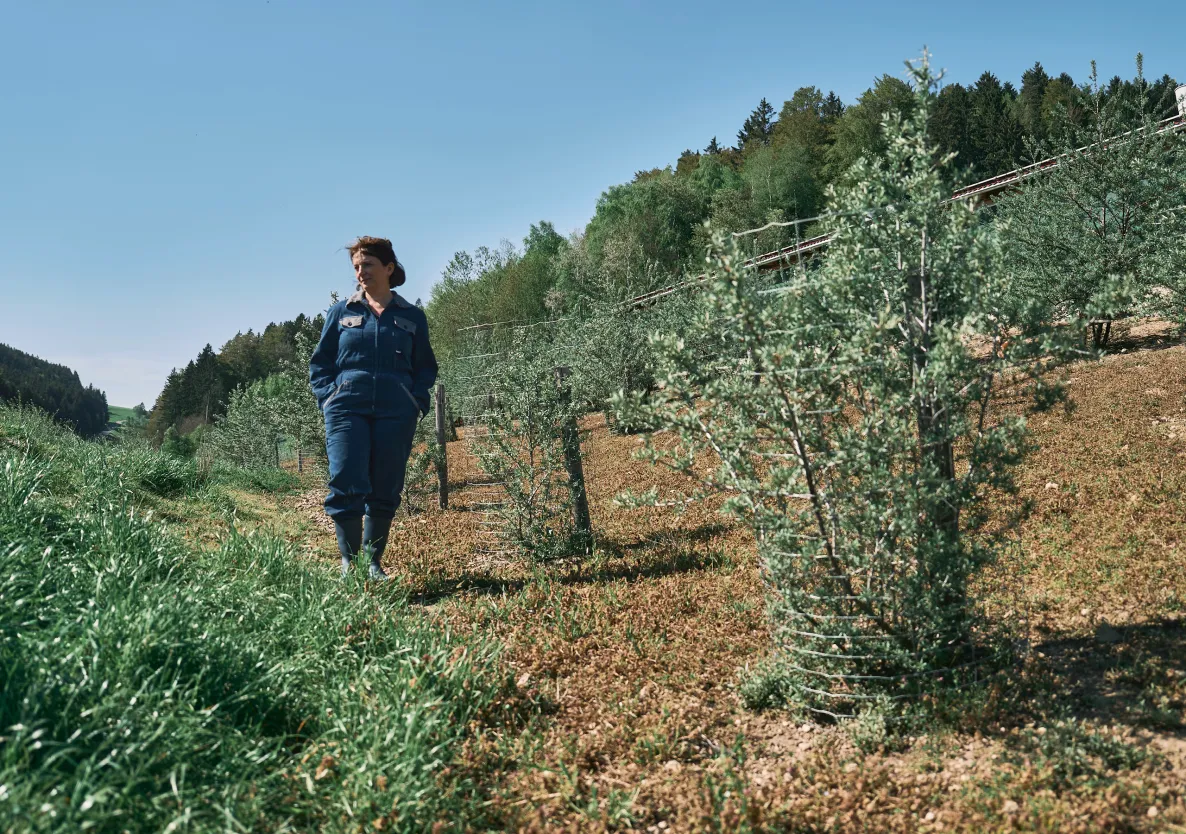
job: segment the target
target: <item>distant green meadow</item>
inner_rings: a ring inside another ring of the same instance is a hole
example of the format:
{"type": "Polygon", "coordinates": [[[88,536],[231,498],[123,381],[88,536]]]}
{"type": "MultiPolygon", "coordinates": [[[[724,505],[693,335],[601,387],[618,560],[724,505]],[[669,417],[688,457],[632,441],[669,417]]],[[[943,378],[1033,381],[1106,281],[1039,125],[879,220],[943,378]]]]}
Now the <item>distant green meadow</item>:
{"type": "Polygon", "coordinates": [[[121,423],[127,420],[132,416],[133,412],[132,408],[123,407],[108,405],[108,421],[111,422],[121,423]]]}

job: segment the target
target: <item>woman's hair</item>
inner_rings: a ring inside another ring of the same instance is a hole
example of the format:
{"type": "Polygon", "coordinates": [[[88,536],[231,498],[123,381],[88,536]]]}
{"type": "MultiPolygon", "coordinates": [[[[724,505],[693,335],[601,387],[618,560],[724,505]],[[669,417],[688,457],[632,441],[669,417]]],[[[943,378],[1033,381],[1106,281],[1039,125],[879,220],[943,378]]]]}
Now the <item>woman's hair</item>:
{"type": "Polygon", "coordinates": [[[394,262],[395,268],[390,278],[390,286],[394,288],[403,285],[406,280],[406,272],[396,257],[389,239],[370,236],[362,236],[346,246],[351,258],[356,254],[361,253],[375,257],[385,266],[394,262]]]}

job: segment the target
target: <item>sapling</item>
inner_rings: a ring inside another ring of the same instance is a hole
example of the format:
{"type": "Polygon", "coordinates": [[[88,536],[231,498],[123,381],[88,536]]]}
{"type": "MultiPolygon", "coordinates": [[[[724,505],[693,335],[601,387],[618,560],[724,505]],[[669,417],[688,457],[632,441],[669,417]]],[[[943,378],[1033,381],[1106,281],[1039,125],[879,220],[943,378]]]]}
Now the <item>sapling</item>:
{"type": "MultiPolygon", "coordinates": [[[[850,186],[829,196],[835,238],[822,266],[810,272],[800,269],[772,289],[726,237],[716,235],[705,266],[708,279],[681,331],[654,334],[658,387],[651,395],[623,393],[614,400],[622,419],[665,429],[663,445],[648,441],[644,456],[688,475],[697,487],[677,501],[722,496],[724,510],[747,523],[756,538],[777,651],[780,694],[822,714],[848,715],[865,703],[895,703],[976,669],[981,652],[976,611],[968,589],[971,575],[998,551],[1001,530],[989,527],[985,496],[1014,488],[1010,473],[1027,449],[1024,415],[998,415],[989,406],[1004,386],[1016,388],[1035,405],[1051,405],[1062,393],[1045,373],[1068,354],[1064,340],[1029,307],[1012,304],[1000,233],[965,203],[944,204],[943,169],[952,160],[939,155],[926,136],[938,83],[925,57],[910,68],[916,104],[909,117],[887,117],[885,156],[856,163],[850,186]],[[708,361],[688,346],[716,342],[719,360],[708,361]]],[[[671,500],[654,492],[625,501],[671,500]]]]}

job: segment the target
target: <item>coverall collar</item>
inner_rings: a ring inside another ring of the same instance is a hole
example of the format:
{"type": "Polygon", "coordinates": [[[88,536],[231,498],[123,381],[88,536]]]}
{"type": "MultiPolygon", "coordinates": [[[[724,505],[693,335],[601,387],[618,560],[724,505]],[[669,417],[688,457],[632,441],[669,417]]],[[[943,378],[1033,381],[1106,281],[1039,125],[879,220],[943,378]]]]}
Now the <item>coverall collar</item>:
{"type": "MultiPolygon", "coordinates": [[[[414,306],[392,289],[392,302],[396,307],[409,308],[414,306]]],[[[347,304],[365,303],[365,291],[360,287],[356,292],[347,299],[347,304]]]]}

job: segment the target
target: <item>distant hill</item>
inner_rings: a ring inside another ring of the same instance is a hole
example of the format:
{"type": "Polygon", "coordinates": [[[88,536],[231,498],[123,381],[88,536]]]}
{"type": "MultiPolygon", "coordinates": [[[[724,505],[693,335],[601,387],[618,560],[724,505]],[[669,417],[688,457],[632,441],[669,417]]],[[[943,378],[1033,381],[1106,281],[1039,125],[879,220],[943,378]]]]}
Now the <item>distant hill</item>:
{"type": "Polygon", "coordinates": [[[70,426],[82,436],[93,436],[103,431],[108,421],[108,407],[105,394],[92,386],[83,386],[76,372],[63,365],[51,363],[6,345],[0,343],[0,400],[14,402],[18,401],[39,407],[70,426]]]}
{"type": "Polygon", "coordinates": [[[130,419],[133,413],[133,408],[108,405],[108,421],[116,423],[122,423],[130,419]]]}

